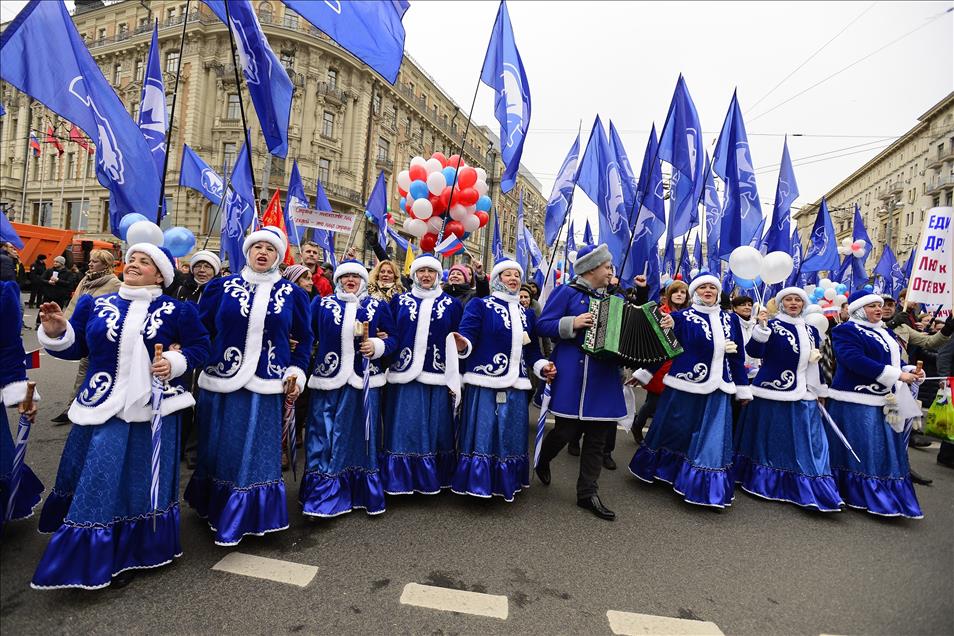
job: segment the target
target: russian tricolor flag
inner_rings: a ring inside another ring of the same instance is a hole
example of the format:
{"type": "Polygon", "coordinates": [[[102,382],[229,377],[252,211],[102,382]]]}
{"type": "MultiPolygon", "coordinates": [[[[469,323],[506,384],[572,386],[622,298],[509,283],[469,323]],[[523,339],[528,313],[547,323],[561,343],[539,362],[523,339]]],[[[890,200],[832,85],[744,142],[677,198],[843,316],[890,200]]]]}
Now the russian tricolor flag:
{"type": "Polygon", "coordinates": [[[30,139],[30,147],[35,157],[39,157],[41,153],[41,147],[39,142],[34,133],[31,130],[30,139]]]}
{"type": "Polygon", "coordinates": [[[435,246],[435,250],[444,257],[450,256],[465,250],[464,245],[455,235],[451,233],[440,243],[435,246]]]}
{"type": "Polygon", "coordinates": [[[31,352],[26,353],[24,360],[27,370],[40,368],[40,350],[38,349],[31,352]]]}

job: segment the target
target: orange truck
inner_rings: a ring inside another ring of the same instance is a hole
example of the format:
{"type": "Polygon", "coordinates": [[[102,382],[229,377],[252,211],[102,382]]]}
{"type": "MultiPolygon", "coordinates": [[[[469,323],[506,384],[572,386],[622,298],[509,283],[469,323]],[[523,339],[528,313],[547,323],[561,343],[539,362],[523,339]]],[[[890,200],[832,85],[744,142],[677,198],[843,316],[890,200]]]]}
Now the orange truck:
{"type": "Polygon", "coordinates": [[[52,259],[67,252],[71,254],[73,262],[82,270],[86,268],[90,251],[97,249],[104,249],[113,253],[116,264],[115,270],[118,275],[122,269],[122,258],[120,243],[86,238],[83,233],[70,230],[12,222],[12,226],[24,243],[24,248],[19,250],[22,263],[27,270],[41,253],[45,255],[48,268],[52,263],[52,259]]]}

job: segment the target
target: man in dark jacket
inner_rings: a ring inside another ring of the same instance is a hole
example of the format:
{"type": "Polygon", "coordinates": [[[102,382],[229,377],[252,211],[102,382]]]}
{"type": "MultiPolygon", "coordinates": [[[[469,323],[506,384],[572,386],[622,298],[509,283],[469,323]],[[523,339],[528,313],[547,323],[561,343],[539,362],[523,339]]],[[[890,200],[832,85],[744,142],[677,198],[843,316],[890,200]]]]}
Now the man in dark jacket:
{"type": "Polygon", "coordinates": [[[43,254],[38,255],[30,269],[29,277],[30,279],[30,296],[28,302],[28,307],[34,308],[39,306],[43,301],[43,285],[44,275],[47,269],[46,262],[46,256],[43,254]]]}
{"type": "MultiPolygon", "coordinates": [[[[938,350],[937,355],[937,372],[942,376],[951,378],[954,373],[954,337],[938,350]]],[[[950,468],[954,468],[954,443],[943,441],[937,457],[937,462],[942,465],[950,468]]]]}
{"type": "Polygon", "coordinates": [[[44,286],[44,302],[56,302],[64,310],[69,303],[72,294],[78,281],[75,274],[66,267],[66,259],[62,256],[56,256],[54,260],[53,268],[46,271],[43,276],[44,286]]]}
{"type": "Polygon", "coordinates": [[[14,257],[15,251],[11,243],[5,242],[0,247],[0,280],[5,281],[12,281],[16,282],[17,278],[17,266],[18,258],[14,257]]]}

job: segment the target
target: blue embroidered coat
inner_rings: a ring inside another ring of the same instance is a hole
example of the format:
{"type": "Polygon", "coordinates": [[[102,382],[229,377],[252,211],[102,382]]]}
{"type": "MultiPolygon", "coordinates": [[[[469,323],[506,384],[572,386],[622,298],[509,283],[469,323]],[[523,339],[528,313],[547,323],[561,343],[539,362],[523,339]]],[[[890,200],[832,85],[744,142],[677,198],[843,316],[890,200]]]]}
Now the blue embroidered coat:
{"type": "Polygon", "coordinates": [[[403,384],[414,381],[432,385],[444,385],[450,382],[459,389],[460,378],[456,377],[458,360],[456,345],[451,334],[458,329],[463,311],[460,302],[438,289],[422,292],[416,289],[391,299],[391,312],[395,321],[396,351],[387,375],[389,383],[403,384]]]}
{"type": "Polygon", "coordinates": [[[893,391],[902,371],[899,345],[891,333],[883,327],[852,318],[848,321],[837,326],[832,331],[832,346],[836,359],[836,368],[829,393],[831,398],[846,402],[875,406],[884,406],[887,402],[886,398],[893,391]]]}
{"type": "Polygon", "coordinates": [[[232,392],[244,388],[260,394],[278,394],[283,392],[283,380],[295,374],[300,391],[304,388],[313,339],[311,328],[309,299],[305,291],[296,285],[281,278],[280,272],[256,273],[246,266],[241,273],[209,281],[199,303],[199,315],[212,336],[212,353],[198,380],[200,388],[220,393],[232,392]],[[292,339],[298,342],[293,352],[290,343],[292,339]]]}
{"type": "Polygon", "coordinates": [[[672,313],[676,337],[685,351],[676,357],[663,381],[666,386],[696,394],[708,394],[720,390],[741,399],[751,399],[752,395],[744,363],[745,356],[743,336],[738,315],[722,311],[718,306],[708,307],[694,305],[689,308],[672,313]],[[736,343],[736,350],[733,354],[725,351],[728,340],[736,343]]]}
{"type": "Polygon", "coordinates": [[[386,378],[386,365],[381,362],[392,354],[396,346],[395,327],[390,308],[386,302],[366,295],[361,300],[343,299],[334,294],[326,297],[316,297],[311,303],[312,329],[317,339],[318,347],[308,385],[312,389],[327,390],[337,389],[347,384],[359,390],[363,387],[364,358],[356,349],[355,323],[368,321],[370,339],[374,346],[374,354],[369,361],[370,369],[369,385],[373,388],[384,386],[386,378]],[[388,338],[373,337],[379,330],[388,334],[388,338]]]}
{"type": "Polygon", "coordinates": [[[547,300],[536,326],[539,335],[553,339],[557,343],[549,359],[556,365],[557,374],[551,386],[550,410],[557,416],[582,420],[617,420],[626,416],[627,411],[623,395],[621,369],[614,363],[589,356],[582,351],[583,330],[577,331],[572,328],[573,318],[589,310],[590,296],[568,284],[557,287],[547,300]]]}
{"type": "Polygon", "coordinates": [[[0,322],[0,407],[14,406],[26,398],[27,379],[25,357],[21,335],[22,323],[22,303],[18,286],[14,281],[0,281],[0,314],[3,318],[0,322]]]}
{"type": "Polygon", "coordinates": [[[163,344],[163,355],[172,365],[172,376],[162,402],[161,414],[167,415],[192,406],[195,402],[189,387],[183,383],[183,373],[204,363],[209,351],[209,337],[193,305],[166,296],[157,288],[122,286],[119,292],[97,297],[81,295],[64,334],[56,339],[47,336],[42,326],[38,331],[38,340],[52,356],[75,361],[87,356],[89,362],[87,374],[68,412],[71,423],[83,425],[101,424],[116,416],[128,422],[151,420],[151,366],[155,344],[163,344]],[[179,344],[181,351],[169,351],[171,344],[179,344]]]}
{"type": "Polygon", "coordinates": [[[541,359],[536,330],[536,319],[533,311],[527,311],[515,300],[508,299],[506,295],[495,292],[490,297],[472,299],[465,308],[459,332],[468,342],[468,349],[460,356],[466,359],[463,380],[465,384],[497,389],[513,388],[530,391],[531,385],[528,376],[528,366],[538,374],[549,361],[541,359]]]}
{"type": "Polygon", "coordinates": [[[752,392],[755,397],[781,401],[795,401],[827,396],[827,388],[821,383],[817,360],[812,361],[812,352],[818,350],[824,340],[816,328],[805,323],[804,318],[780,314],[775,318],[769,320],[766,327],[755,325],[746,348],[747,355],[763,360],[757,374],[752,382],[752,392]]]}

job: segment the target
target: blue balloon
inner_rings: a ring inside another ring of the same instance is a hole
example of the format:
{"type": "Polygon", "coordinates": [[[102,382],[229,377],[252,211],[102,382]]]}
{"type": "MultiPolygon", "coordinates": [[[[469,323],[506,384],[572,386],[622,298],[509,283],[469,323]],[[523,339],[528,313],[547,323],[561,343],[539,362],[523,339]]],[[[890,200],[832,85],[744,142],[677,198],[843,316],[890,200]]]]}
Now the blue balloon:
{"type": "Polygon", "coordinates": [[[476,210],[488,212],[492,209],[492,201],[489,196],[485,195],[481,195],[476,203],[476,210]]]}
{"type": "Polygon", "coordinates": [[[872,285],[868,284],[869,285],[865,285],[863,289],[867,292],[869,293],[873,292],[874,289],[872,285]]]}
{"type": "Polygon", "coordinates": [[[408,190],[414,199],[423,198],[428,197],[428,188],[426,182],[420,180],[416,180],[411,183],[408,190]]]}
{"type": "Polygon", "coordinates": [[[847,285],[843,284],[838,284],[836,287],[836,293],[839,294],[845,294],[849,290],[848,289],[847,285]]]}
{"type": "Polygon", "coordinates": [[[406,197],[401,197],[400,200],[400,208],[401,212],[406,210],[406,205],[407,201],[406,197]]]}
{"type": "Polygon", "coordinates": [[[120,239],[125,240],[128,229],[135,223],[141,221],[147,221],[151,220],[139,213],[131,213],[123,216],[120,221],[118,228],[120,239]]]}
{"type": "Polygon", "coordinates": [[[756,280],[743,279],[735,277],[735,283],[742,289],[749,289],[753,288],[756,284],[756,280]]]}
{"type": "Polygon", "coordinates": [[[185,227],[174,227],[164,231],[164,246],[170,253],[174,257],[179,258],[183,257],[191,251],[196,243],[196,239],[193,233],[185,227]]]}
{"type": "Polygon", "coordinates": [[[451,186],[454,182],[456,171],[453,167],[447,167],[442,170],[442,174],[444,175],[447,187],[451,186]]]}

